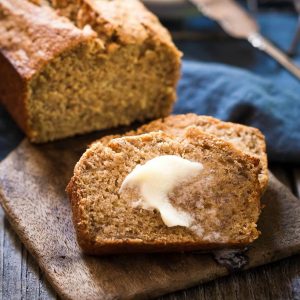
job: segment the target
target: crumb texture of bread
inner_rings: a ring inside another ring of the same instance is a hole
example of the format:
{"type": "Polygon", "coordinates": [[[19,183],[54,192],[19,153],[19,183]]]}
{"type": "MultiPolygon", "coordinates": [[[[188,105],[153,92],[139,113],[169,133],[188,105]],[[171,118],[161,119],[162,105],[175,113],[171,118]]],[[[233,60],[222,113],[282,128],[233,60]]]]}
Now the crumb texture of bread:
{"type": "MultiPolygon", "coordinates": [[[[256,128],[229,122],[224,122],[212,117],[188,113],[190,114],[172,115],[165,118],[155,120],[138,128],[136,131],[130,131],[124,135],[134,135],[153,132],[154,131],[162,131],[177,136],[184,136],[187,126],[196,126],[204,132],[215,136],[233,144],[238,149],[246,153],[259,159],[261,168],[259,178],[262,192],[267,188],[269,175],[268,172],[268,164],[266,150],[266,144],[264,135],[256,128]]],[[[100,140],[103,144],[107,144],[113,138],[120,137],[115,135],[116,136],[105,136],[100,140]]]]}
{"type": "Polygon", "coordinates": [[[168,33],[154,16],[139,1],[117,1],[41,1],[38,5],[26,0],[3,0],[0,4],[0,42],[1,52],[0,63],[2,67],[0,73],[4,80],[0,83],[1,101],[33,142],[44,142],[88,132],[130,124],[135,121],[144,121],[166,116],[170,113],[176,97],[176,86],[179,76],[181,55],[172,42],[168,33]]]}
{"type": "Polygon", "coordinates": [[[259,168],[259,160],[240,151],[229,143],[203,132],[196,127],[189,127],[183,137],[174,137],[161,132],[156,132],[136,136],[113,139],[106,146],[99,142],[93,144],[82,157],[75,167],[74,174],[67,188],[72,205],[74,223],[77,233],[78,241],[84,252],[94,254],[106,254],[128,252],[145,252],[178,251],[205,249],[232,246],[245,246],[257,238],[259,234],[256,225],[260,212],[260,190],[258,178],[259,168]],[[192,230],[182,226],[168,227],[164,224],[159,213],[155,210],[148,210],[132,205],[133,201],[138,199],[139,195],[134,191],[120,194],[119,190],[125,177],[139,164],[143,164],[160,155],[176,155],[194,162],[199,162],[203,165],[203,169],[199,175],[175,188],[168,196],[173,206],[191,214],[195,221],[192,230]]]}

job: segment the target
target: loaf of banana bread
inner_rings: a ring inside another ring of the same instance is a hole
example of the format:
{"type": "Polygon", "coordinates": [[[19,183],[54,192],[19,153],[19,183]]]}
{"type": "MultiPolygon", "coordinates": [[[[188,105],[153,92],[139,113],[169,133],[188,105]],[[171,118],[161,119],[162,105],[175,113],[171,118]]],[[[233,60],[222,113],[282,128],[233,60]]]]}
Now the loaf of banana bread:
{"type": "Polygon", "coordinates": [[[196,125],[185,129],[180,136],[169,135],[161,131],[138,135],[113,139],[104,144],[100,141],[94,143],[85,153],[75,167],[74,174],[67,188],[73,211],[73,219],[79,244],[87,254],[107,254],[129,252],[142,252],[181,251],[245,246],[255,240],[259,235],[256,225],[260,212],[259,159],[240,151],[230,143],[202,131],[196,125]]]}
{"type": "Polygon", "coordinates": [[[20,0],[1,0],[0,8],[0,100],[32,142],[45,142],[95,130],[131,124],[134,120],[142,121],[168,115],[175,100],[175,89],[179,74],[181,55],[172,42],[170,36],[155,17],[138,0],[80,0],[42,0],[38,1],[20,0]]]}

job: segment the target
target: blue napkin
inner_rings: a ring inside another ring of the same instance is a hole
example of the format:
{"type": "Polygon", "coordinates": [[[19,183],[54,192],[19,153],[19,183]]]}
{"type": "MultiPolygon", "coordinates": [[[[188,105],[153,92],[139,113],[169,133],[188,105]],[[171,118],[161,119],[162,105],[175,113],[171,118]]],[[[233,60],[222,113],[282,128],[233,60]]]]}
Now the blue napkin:
{"type": "Polygon", "coordinates": [[[214,116],[223,120],[246,124],[259,128],[265,134],[267,142],[267,148],[270,160],[288,162],[300,162],[300,82],[297,93],[286,90],[281,86],[274,85],[271,81],[252,74],[246,71],[240,69],[217,64],[203,64],[196,62],[185,61],[183,65],[183,76],[178,88],[179,101],[175,105],[174,113],[183,113],[194,112],[194,113],[214,116]]]}
{"type": "MultiPolygon", "coordinates": [[[[179,113],[193,112],[199,114],[211,115],[226,121],[231,121],[241,123],[259,128],[266,136],[269,159],[273,161],[290,162],[300,162],[300,81],[291,75],[275,61],[265,54],[255,49],[246,41],[233,39],[226,39],[221,41],[209,40],[201,41],[177,41],[178,47],[183,51],[185,59],[183,65],[182,78],[179,84],[178,91],[179,100],[176,105],[174,112],[179,113]]],[[[260,14],[258,20],[263,34],[281,48],[286,50],[290,45],[296,29],[297,21],[297,15],[290,13],[279,13],[273,12],[260,14]]],[[[184,26],[186,30],[199,30],[204,27],[215,32],[221,29],[215,23],[204,18],[191,20],[187,20],[184,26]]],[[[297,55],[294,59],[300,66],[300,45],[298,45],[297,55]]]]}
{"type": "MultiPolygon", "coordinates": [[[[221,42],[213,40],[199,41],[175,41],[178,46],[184,53],[182,76],[178,89],[178,101],[175,106],[174,113],[182,113],[193,112],[199,114],[211,115],[221,119],[246,124],[260,128],[266,136],[268,153],[270,160],[286,162],[300,162],[300,82],[294,78],[269,57],[252,48],[247,42],[231,39],[226,39],[221,42]]],[[[296,15],[285,13],[265,13],[260,15],[260,23],[263,34],[283,48],[287,48],[291,41],[296,25],[296,15]]],[[[4,109],[0,105],[0,159],[4,158],[22,139],[23,135],[4,109]]],[[[203,26],[203,19],[207,27],[211,27],[215,30],[219,30],[216,24],[202,18],[188,21],[183,25],[191,29],[203,26]]],[[[300,50],[296,59],[300,64],[300,50]]]]}

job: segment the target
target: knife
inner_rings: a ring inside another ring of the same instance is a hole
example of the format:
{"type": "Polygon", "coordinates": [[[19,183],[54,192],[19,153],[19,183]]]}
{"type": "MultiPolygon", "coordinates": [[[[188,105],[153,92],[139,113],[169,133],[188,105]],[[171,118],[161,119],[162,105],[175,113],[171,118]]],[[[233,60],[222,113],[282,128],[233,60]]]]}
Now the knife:
{"type": "Polygon", "coordinates": [[[236,38],[245,39],[254,47],[266,53],[272,57],[284,67],[293,75],[300,80],[300,68],[292,62],[285,53],[272,44],[271,42],[261,35],[258,25],[254,19],[237,3],[233,0],[188,0],[196,6],[201,13],[218,22],[225,32],[236,38]]]}

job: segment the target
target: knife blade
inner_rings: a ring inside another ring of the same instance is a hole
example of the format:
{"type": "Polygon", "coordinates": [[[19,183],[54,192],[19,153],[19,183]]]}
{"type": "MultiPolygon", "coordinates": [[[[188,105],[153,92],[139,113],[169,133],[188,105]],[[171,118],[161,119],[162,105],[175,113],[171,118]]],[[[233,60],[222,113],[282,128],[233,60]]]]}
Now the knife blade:
{"type": "Polygon", "coordinates": [[[300,68],[294,64],[292,60],[282,51],[274,45],[266,38],[262,36],[258,25],[249,13],[233,0],[188,0],[196,6],[201,13],[218,22],[225,32],[236,38],[245,39],[254,47],[268,54],[269,55],[284,67],[293,75],[300,80],[300,68]]]}

